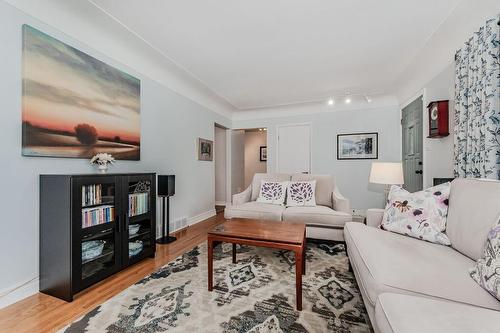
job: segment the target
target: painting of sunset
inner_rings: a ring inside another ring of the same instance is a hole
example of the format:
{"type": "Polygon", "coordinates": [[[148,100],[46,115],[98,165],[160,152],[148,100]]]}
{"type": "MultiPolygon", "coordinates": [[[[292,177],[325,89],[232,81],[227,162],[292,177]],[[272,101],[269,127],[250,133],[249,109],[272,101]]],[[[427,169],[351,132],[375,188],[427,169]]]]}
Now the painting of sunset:
{"type": "Polygon", "coordinates": [[[104,63],[62,42],[51,37],[28,25],[23,25],[23,79],[22,114],[23,128],[22,153],[26,156],[35,156],[89,158],[100,152],[111,153],[116,159],[129,160],[140,160],[140,80],[104,63]]]}

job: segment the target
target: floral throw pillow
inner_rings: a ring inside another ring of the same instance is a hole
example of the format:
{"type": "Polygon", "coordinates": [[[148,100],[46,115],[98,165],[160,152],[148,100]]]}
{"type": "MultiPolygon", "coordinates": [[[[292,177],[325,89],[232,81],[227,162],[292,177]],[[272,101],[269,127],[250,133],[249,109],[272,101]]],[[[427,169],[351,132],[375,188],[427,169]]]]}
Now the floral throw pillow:
{"type": "Polygon", "coordinates": [[[450,240],[444,232],[446,228],[446,222],[448,210],[448,202],[450,190],[450,183],[445,183],[419,192],[411,193],[398,186],[392,186],[388,197],[388,201],[380,228],[386,230],[416,238],[434,243],[445,245],[451,245],[450,240]]]}
{"type": "Polygon", "coordinates": [[[284,205],[286,195],[286,191],[288,182],[273,182],[261,180],[261,186],[258,199],[257,197],[257,202],[273,204],[280,205],[284,205]]]}
{"type": "Polygon", "coordinates": [[[481,286],[500,301],[500,218],[495,226],[489,231],[487,238],[486,246],[484,250],[484,258],[478,259],[475,266],[470,271],[470,276],[481,286]]]}
{"type": "Polygon", "coordinates": [[[311,181],[293,181],[289,182],[287,191],[288,195],[287,198],[287,207],[300,206],[316,206],[315,196],[315,192],[316,180],[311,181]]]}

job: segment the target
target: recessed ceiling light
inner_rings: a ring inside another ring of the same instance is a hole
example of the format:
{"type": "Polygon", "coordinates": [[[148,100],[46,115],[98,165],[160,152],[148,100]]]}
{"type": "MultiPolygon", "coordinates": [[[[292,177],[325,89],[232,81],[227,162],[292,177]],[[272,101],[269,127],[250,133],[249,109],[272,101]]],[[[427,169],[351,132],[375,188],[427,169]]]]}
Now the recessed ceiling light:
{"type": "Polygon", "coordinates": [[[262,129],[265,131],[267,131],[267,128],[262,129]]]}
{"type": "Polygon", "coordinates": [[[334,99],[332,98],[330,98],[327,102],[327,103],[329,106],[333,106],[335,103],[334,99]]]}
{"type": "Polygon", "coordinates": [[[345,103],[347,104],[351,103],[351,98],[350,97],[346,97],[345,99],[345,103]]]}
{"type": "Polygon", "coordinates": [[[364,96],[365,100],[369,103],[373,102],[372,101],[372,100],[369,96],[365,95],[364,96]]]}

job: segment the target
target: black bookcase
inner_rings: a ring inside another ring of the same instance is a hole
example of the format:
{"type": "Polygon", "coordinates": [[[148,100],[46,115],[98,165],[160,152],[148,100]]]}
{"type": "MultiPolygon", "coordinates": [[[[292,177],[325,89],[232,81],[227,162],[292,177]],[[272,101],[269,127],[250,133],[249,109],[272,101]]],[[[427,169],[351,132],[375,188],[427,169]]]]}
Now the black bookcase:
{"type": "Polygon", "coordinates": [[[156,233],[156,173],[134,173],[127,174],[40,175],[40,291],[67,301],[72,301],[75,294],[124,268],[148,257],[154,257],[156,233]]]}

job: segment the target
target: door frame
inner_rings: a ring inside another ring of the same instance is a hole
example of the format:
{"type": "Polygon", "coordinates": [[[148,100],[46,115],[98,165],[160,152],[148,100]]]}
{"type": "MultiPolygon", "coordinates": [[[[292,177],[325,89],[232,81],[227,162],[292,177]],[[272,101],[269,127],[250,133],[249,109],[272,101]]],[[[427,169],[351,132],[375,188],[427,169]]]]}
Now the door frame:
{"type": "Polygon", "coordinates": [[[276,145],[276,154],[275,172],[278,172],[279,168],[279,130],[280,128],[297,126],[308,126],[309,128],[309,173],[312,173],[312,134],[313,127],[312,126],[312,122],[302,122],[300,123],[290,123],[286,124],[276,125],[275,129],[276,135],[275,133],[276,145]]]}

